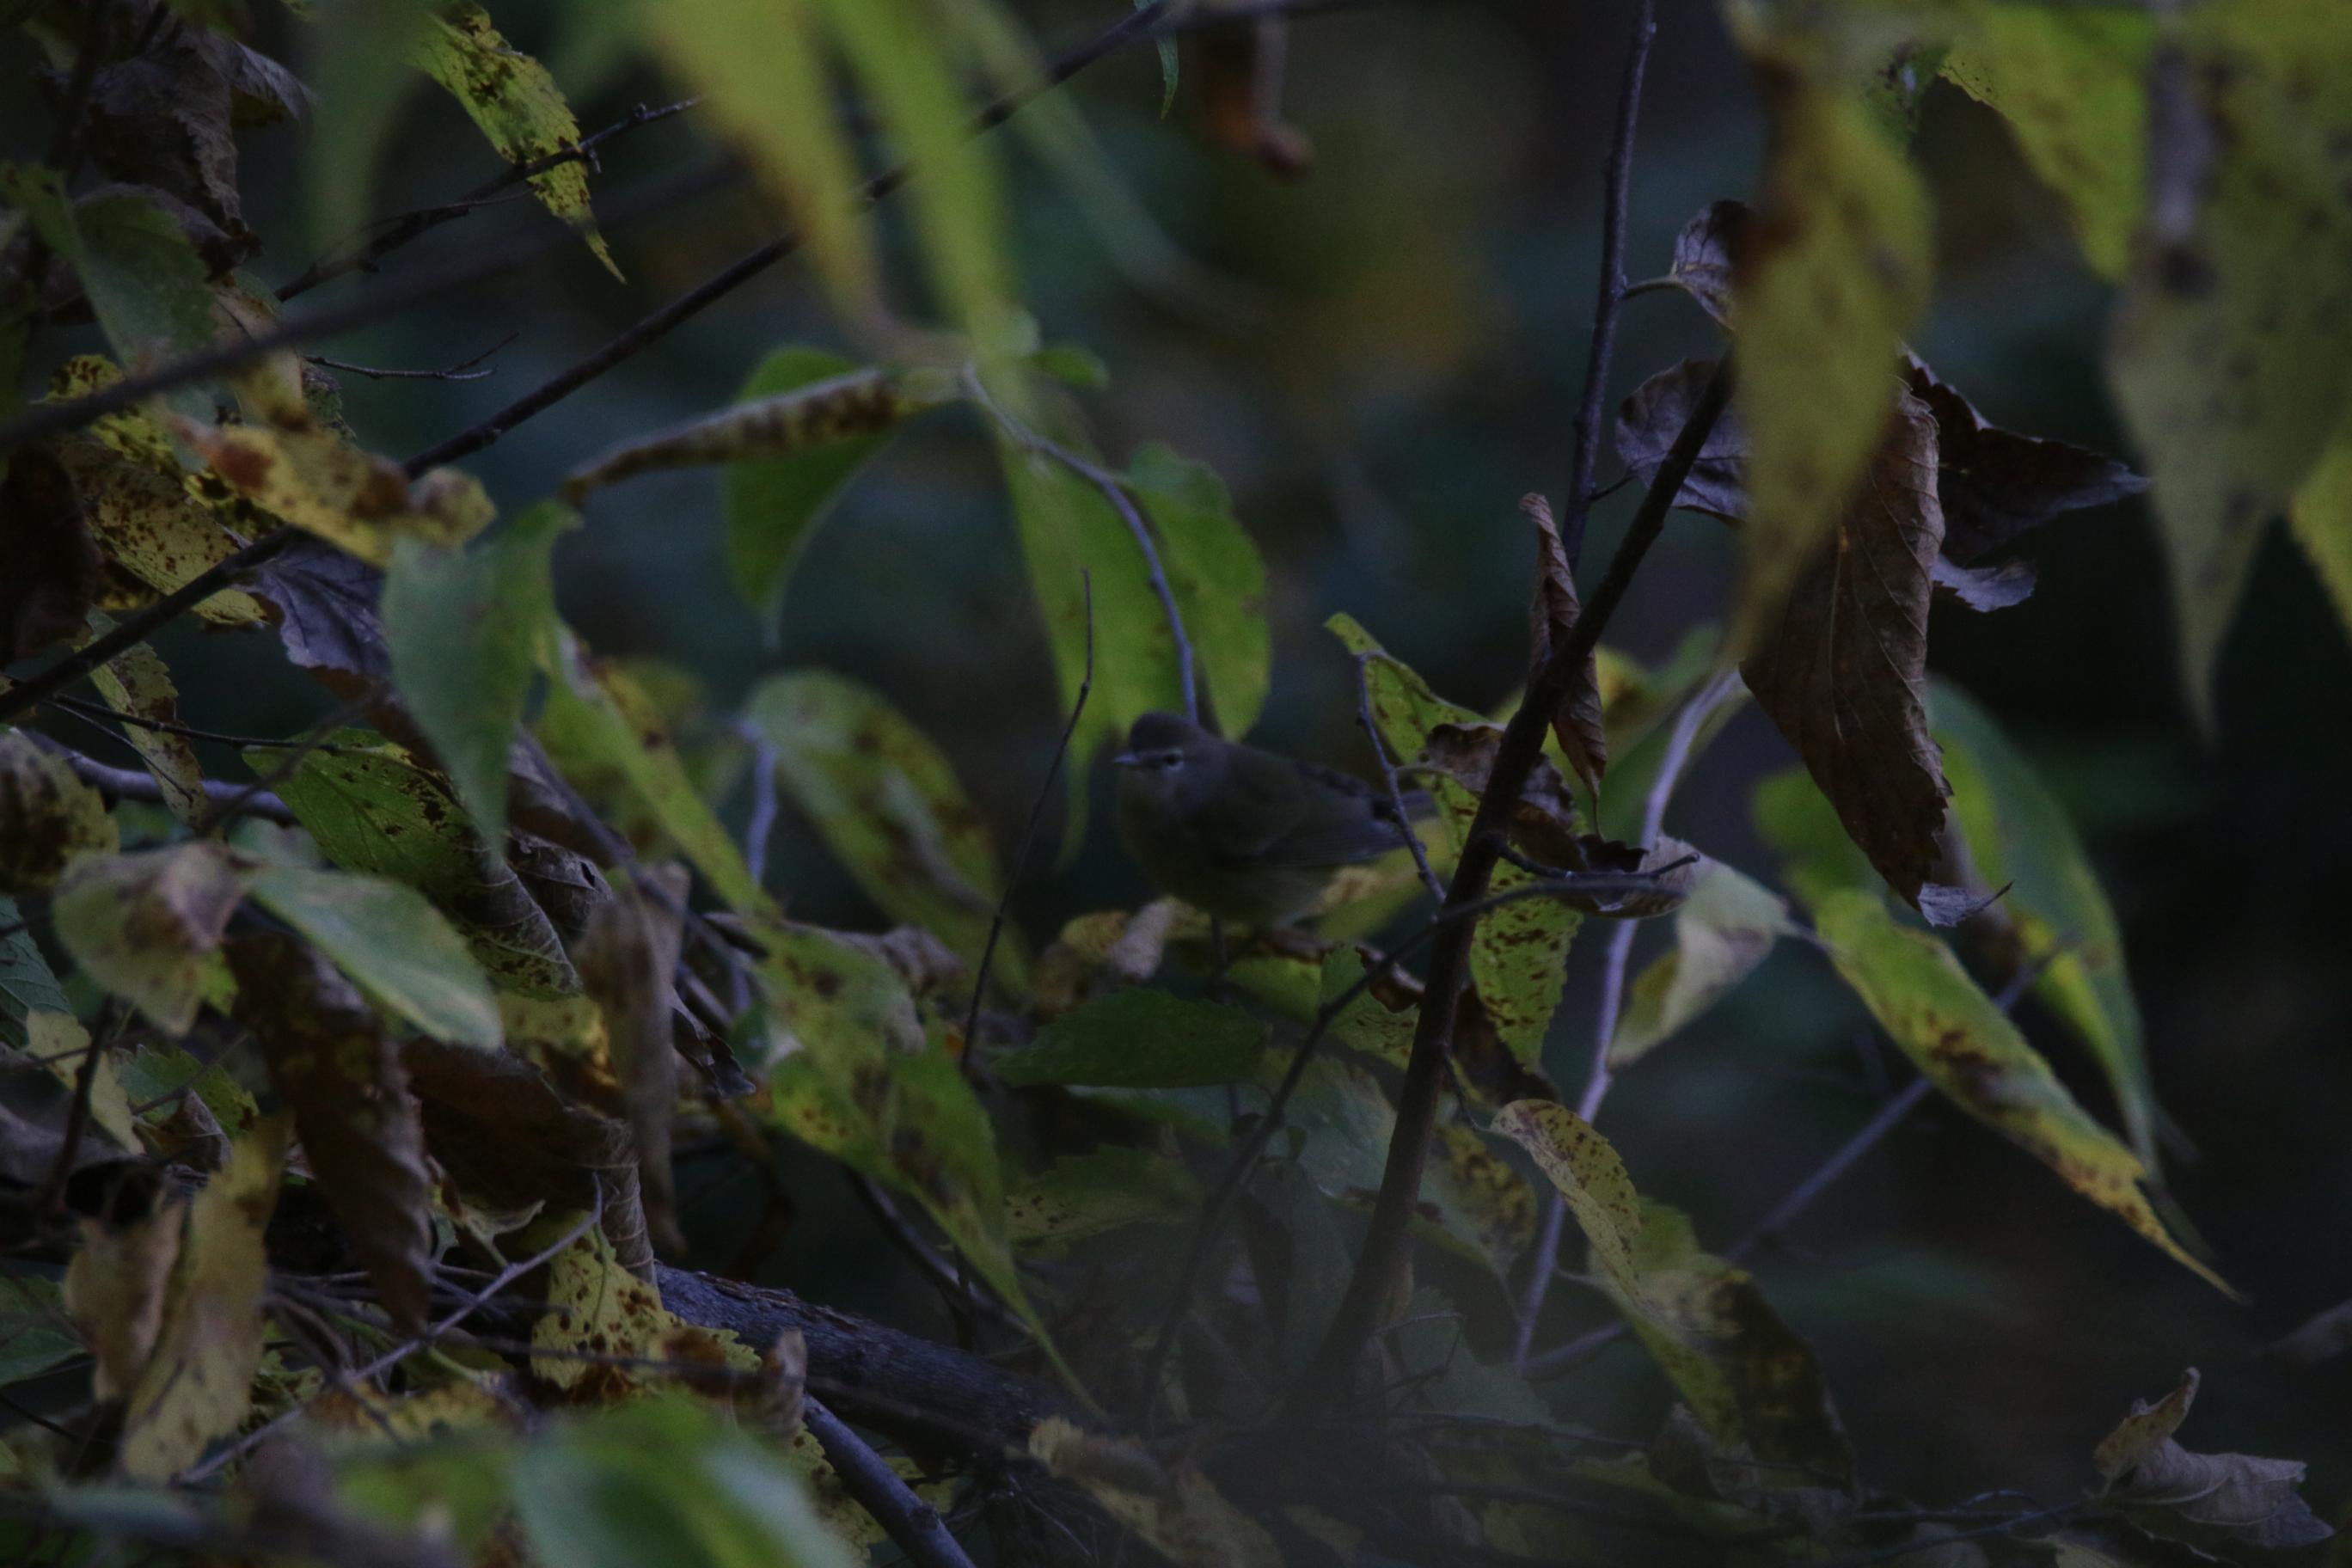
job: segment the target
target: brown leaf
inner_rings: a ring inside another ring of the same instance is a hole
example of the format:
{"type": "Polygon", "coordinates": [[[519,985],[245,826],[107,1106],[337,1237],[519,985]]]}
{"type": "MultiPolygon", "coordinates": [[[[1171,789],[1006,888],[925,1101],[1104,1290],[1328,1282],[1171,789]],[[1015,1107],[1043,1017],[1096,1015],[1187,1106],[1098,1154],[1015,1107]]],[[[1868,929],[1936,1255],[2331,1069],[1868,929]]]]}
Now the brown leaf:
{"type": "MultiPolygon", "coordinates": [[[[253,595],[276,611],[280,638],[289,658],[299,667],[329,675],[389,683],[391,676],[388,650],[375,609],[383,574],[376,568],[318,538],[297,542],[264,567],[250,588],[253,595]]],[[[329,681],[341,696],[357,689],[356,684],[341,685],[329,681]]]]}
{"type": "Polygon", "coordinates": [[[1718,325],[1729,326],[1734,258],[1752,213],[1743,202],[1720,199],[1703,209],[1682,226],[1674,244],[1668,282],[1683,289],[1718,325]]]}
{"type": "MultiPolygon", "coordinates": [[[[1581,868],[1584,865],[1577,827],[1578,807],[1572,790],[1547,757],[1538,757],[1507,820],[1511,837],[1535,858],[1562,868],[1581,868]]],[[[1504,731],[1500,724],[1441,722],[1431,729],[1419,759],[1421,764],[1454,780],[1475,797],[1483,797],[1504,731]]]]}
{"type": "Polygon", "coordinates": [[[1286,179],[1302,176],[1313,162],[1313,147],[1304,134],[1282,118],[1280,109],[1287,27],[1276,17],[1201,31],[1189,37],[1182,79],[1191,82],[1204,129],[1213,142],[1251,157],[1269,173],[1286,179]]]}
{"type": "Polygon", "coordinates": [[[1740,670],[1748,685],[1834,806],[1847,833],[1892,886],[1916,904],[1937,863],[1948,787],[1942,773],[1940,752],[1927,731],[1922,689],[1932,567],[1943,531],[1935,487],[1937,428],[1926,404],[1906,395],[1829,545],[1801,573],[1740,670]]]}
{"type": "MultiPolygon", "coordinates": [[[[1613,439],[1620,457],[1645,485],[1652,483],[1714,374],[1716,361],[1692,358],[1647,379],[1622,403],[1613,439]]],[[[1749,445],[1732,408],[1722,411],[1676,494],[1675,506],[1708,514],[1735,524],[1745,521],[1748,504],[1745,468],[1749,445]]]]}
{"type": "Polygon", "coordinates": [[[53,889],[76,862],[113,852],[119,843],[119,830],[98,793],[80,782],[66,761],[44,750],[21,730],[0,734],[0,894],[39,894],[53,889]]]}
{"type": "Polygon", "coordinates": [[[161,1331],[168,1283],[181,1247],[185,1203],[173,1195],[145,1213],[119,1225],[86,1218],[81,1223],[82,1241],[68,1265],[63,1286],[63,1303],[94,1357],[93,1393],[100,1400],[125,1398],[149,1361],[161,1331]]]}
{"type": "Polygon", "coordinates": [[[1963,566],[2066,512],[2111,503],[2144,492],[2148,482],[2120,461],[2065,442],[2026,436],[1991,424],[1964,397],[1915,354],[1906,353],[1903,366],[1912,391],[1934,414],[1938,436],[1937,494],[1945,517],[1944,554],[1963,566]]]}
{"type": "Polygon", "coordinates": [[[421,1128],[394,1041],[382,1020],[349,980],[310,945],[284,932],[254,932],[231,942],[227,959],[238,984],[236,1017],[254,1032],[278,1090],[291,1108],[312,1174],[373,1283],[379,1300],[400,1331],[414,1333],[425,1326],[432,1279],[430,1189],[421,1128]]]}
{"type": "Polygon", "coordinates": [[[251,250],[255,239],[241,216],[231,87],[207,51],[195,42],[205,30],[181,26],[161,46],[100,68],[91,79],[85,121],[85,145],[93,163],[113,180],[152,187],[201,212],[237,242],[240,252],[251,250]]]}
{"type": "Polygon", "coordinates": [[[2296,1489],[2305,1472],[2305,1463],[2238,1454],[2202,1455],[2183,1449],[2172,1436],[2189,1411],[2199,1386],[2199,1373],[2190,1368],[2176,1389],[2153,1406],[2136,1401],[2130,1413],[2095,1449],[2094,1462],[2107,1485],[2100,1500],[2149,1532],[2195,1545],[2284,1550],[2327,1539],[2335,1532],[2311,1511],[2296,1489]]]}
{"type": "Polygon", "coordinates": [[[13,453],[0,485],[0,558],[8,562],[7,573],[0,575],[0,647],[10,660],[26,658],[82,631],[86,616],[101,593],[103,556],[83,525],[79,498],[71,472],[50,447],[35,445],[13,453]]]}
{"type": "Polygon", "coordinates": [[[584,987],[603,1011],[633,1137],[646,1225],[657,1245],[681,1255],[687,1244],[677,1226],[670,1162],[671,1125],[677,1096],[671,1017],[677,1003],[673,976],[681,945],[680,921],[669,909],[682,906],[688,880],[681,867],[652,868],[646,874],[658,879],[668,899],[656,898],[625,879],[613,889],[613,898],[595,910],[575,958],[584,987]]]}
{"type": "MultiPolygon", "coordinates": [[[[1553,649],[1566,646],[1581,612],[1572,571],[1548,500],[1538,493],[1522,499],[1521,506],[1536,527],[1538,541],[1536,584],[1530,610],[1532,666],[1539,669],[1549,659],[1553,649]]],[[[1552,729],[1564,752],[1596,799],[1608,761],[1601,702],[1594,658],[1588,654],[1580,679],[1570,687],[1553,715],[1552,729]]]]}

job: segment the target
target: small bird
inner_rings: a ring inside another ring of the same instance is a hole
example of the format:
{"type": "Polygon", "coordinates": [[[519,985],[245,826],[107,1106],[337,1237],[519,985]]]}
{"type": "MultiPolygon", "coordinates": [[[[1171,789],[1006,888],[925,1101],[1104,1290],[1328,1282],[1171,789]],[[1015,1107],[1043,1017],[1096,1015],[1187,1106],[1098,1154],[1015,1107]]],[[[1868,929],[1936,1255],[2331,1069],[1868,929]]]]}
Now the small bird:
{"type": "MultiPolygon", "coordinates": [[[[1225,740],[1179,715],[1150,711],[1134,721],[1126,750],[1111,759],[1120,770],[1119,833],[1130,857],[1159,888],[1202,910],[1254,927],[1286,923],[1311,907],[1340,868],[1404,847],[1410,828],[1372,786],[1348,774],[1225,740]]],[[[1408,816],[1426,816],[1434,806],[1424,791],[1405,795],[1408,816]]]]}

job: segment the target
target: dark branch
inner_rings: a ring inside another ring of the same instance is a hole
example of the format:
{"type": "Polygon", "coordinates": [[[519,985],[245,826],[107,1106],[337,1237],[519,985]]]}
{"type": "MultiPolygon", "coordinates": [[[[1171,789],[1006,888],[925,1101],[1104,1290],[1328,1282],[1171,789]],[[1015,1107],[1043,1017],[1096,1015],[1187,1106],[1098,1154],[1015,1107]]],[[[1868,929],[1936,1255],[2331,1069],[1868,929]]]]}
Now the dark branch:
{"type": "Polygon", "coordinates": [[[851,1498],[866,1510],[916,1568],[972,1568],[971,1561],[946,1528],[935,1510],[917,1497],[902,1478],[836,1415],[813,1396],[804,1401],[804,1421],[851,1498]]]}

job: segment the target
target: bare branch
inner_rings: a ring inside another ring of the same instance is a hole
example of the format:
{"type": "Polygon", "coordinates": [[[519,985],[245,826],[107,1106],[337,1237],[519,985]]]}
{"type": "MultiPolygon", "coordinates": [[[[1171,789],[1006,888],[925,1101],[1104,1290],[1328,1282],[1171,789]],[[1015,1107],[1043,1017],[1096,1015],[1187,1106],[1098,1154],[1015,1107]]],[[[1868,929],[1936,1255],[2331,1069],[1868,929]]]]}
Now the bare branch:
{"type": "Polygon", "coordinates": [[[915,1495],[902,1478],[836,1415],[814,1397],[804,1401],[804,1422],[851,1497],[870,1514],[916,1568],[972,1568],[971,1559],[946,1529],[936,1510],[915,1495]]]}

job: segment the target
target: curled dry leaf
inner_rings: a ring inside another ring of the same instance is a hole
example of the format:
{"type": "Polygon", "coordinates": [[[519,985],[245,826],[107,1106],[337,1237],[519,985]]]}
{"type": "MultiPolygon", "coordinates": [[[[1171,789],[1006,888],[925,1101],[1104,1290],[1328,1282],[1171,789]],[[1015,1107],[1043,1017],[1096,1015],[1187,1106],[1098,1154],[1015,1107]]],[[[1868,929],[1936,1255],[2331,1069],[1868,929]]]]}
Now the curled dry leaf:
{"type": "MultiPolygon", "coordinates": [[[[1555,649],[1567,645],[1581,612],[1573,574],[1549,503],[1540,494],[1529,494],[1520,503],[1537,531],[1537,573],[1530,615],[1531,667],[1540,669],[1555,649]]],[[[1595,660],[1589,655],[1580,672],[1563,695],[1552,719],[1552,729],[1570,763],[1597,800],[1609,756],[1595,660]]]]}
{"type": "MultiPolygon", "coordinates": [[[[1717,361],[1690,358],[1647,379],[1621,404],[1613,440],[1620,458],[1645,485],[1652,483],[1715,374],[1717,361]]],[[[1748,511],[1745,473],[1749,444],[1733,409],[1720,414],[1676,493],[1674,506],[1711,515],[1731,524],[1744,521],[1748,511]]]]}
{"type": "Polygon", "coordinates": [[[79,866],[59,888],[51,909],[58,937],[92,980],[137,1006],[153,1024],[176,1037],[192,1026],[228,921],[245,894],[247,873],[236,856],[214,840],[192,840],[168,848],[108,857],[79,866]]]}
{"type": "Polygon", "coordinates": [[[572,471],[562,486],[565,501],[576,505],[591,491],[646,472],[755,460],[772,460],[879,435],[913,414],[943,400],[941,388],[916,389],[901,374],[868,366],[731,406],[717,413],[621,445],[572,471]]]}
{"type": "Polygon", "coordinates": [[[1923,688],[1931,572],[1942,537],[1942,516],[1936,491],[1937,435],[1926,404],[1906,395],[1862,486],[1838,520],[1835,537],[1801,569],[1740,668],[1747,684],[1832,804],[1848,834],[1893,888],[1916,904],[1937,865],[1948,788],[1927,722],[1923,688]]]}
{"type": "Polygon", "coordinates": [[[2130,1413],[2095,1448],[2093,1460],[2105,1485],[2100,1500],[2136,1525],[2153,1534],[2203,1547],[2288,1550],[2327,1539],[2335,1532],[2312,1511],[2296,1489],[2306,1472],[2305,1463],[2239,1454],[2198,1454],[2182,1448],[2172,1437],[2192,1405],[2200,1378],[2191,1368],[2175,1389],[2153,1406],[2136,1401],[2130,1413]]]}
{"type": "Polygon", "coordinates": [[[119,845],[119,832],[100,795],[79,780],[65,760],[41,748],[26,731],[12,730],[0,734],[0,895],[39,894],[53,889],[79,863],[114,853],[119,845]]]}
{"type": "Polygon", "coordinates": [[[395,1044],[382,1020],[352,984],[316,949],[290,935],[271,931],[241,935],[228,946],[228,962],[238,984],[236,1018],[253,1031],[276,1088],[290,1108],[312,1177],[373,1283],[377,1296],[400,1331],[413,1333],[424,1328],[432,1281],[432,1219],[422,1129],[395,1044]]]}
{"type": "Polygon", "coordinates": [[[671,1128],[677,1097],[671,1020],[677,1003],[673,979],[681,943],[680,921],[672,910],[682,909],[689,882],[682,868],[656,868],[644,874],[658,882],[663,896],[651,896],[633,882],[624,882],[593,917],[575,959],[585,988],[602,1009],[635,1150],[647,1227],[656,1244],[677,1255],[687,1246],[677,1224],[670,1161],[671,1128]]]}
{"type": "Polygon", "coordinates": [[[1752,215],[1744,202],[1727,199],[1714,202],[1689,219],[1675,237],[1668,275],[1659,282],[1681,288],[1719,325],[1729,326],[1734,263],[1752,215]]]}

